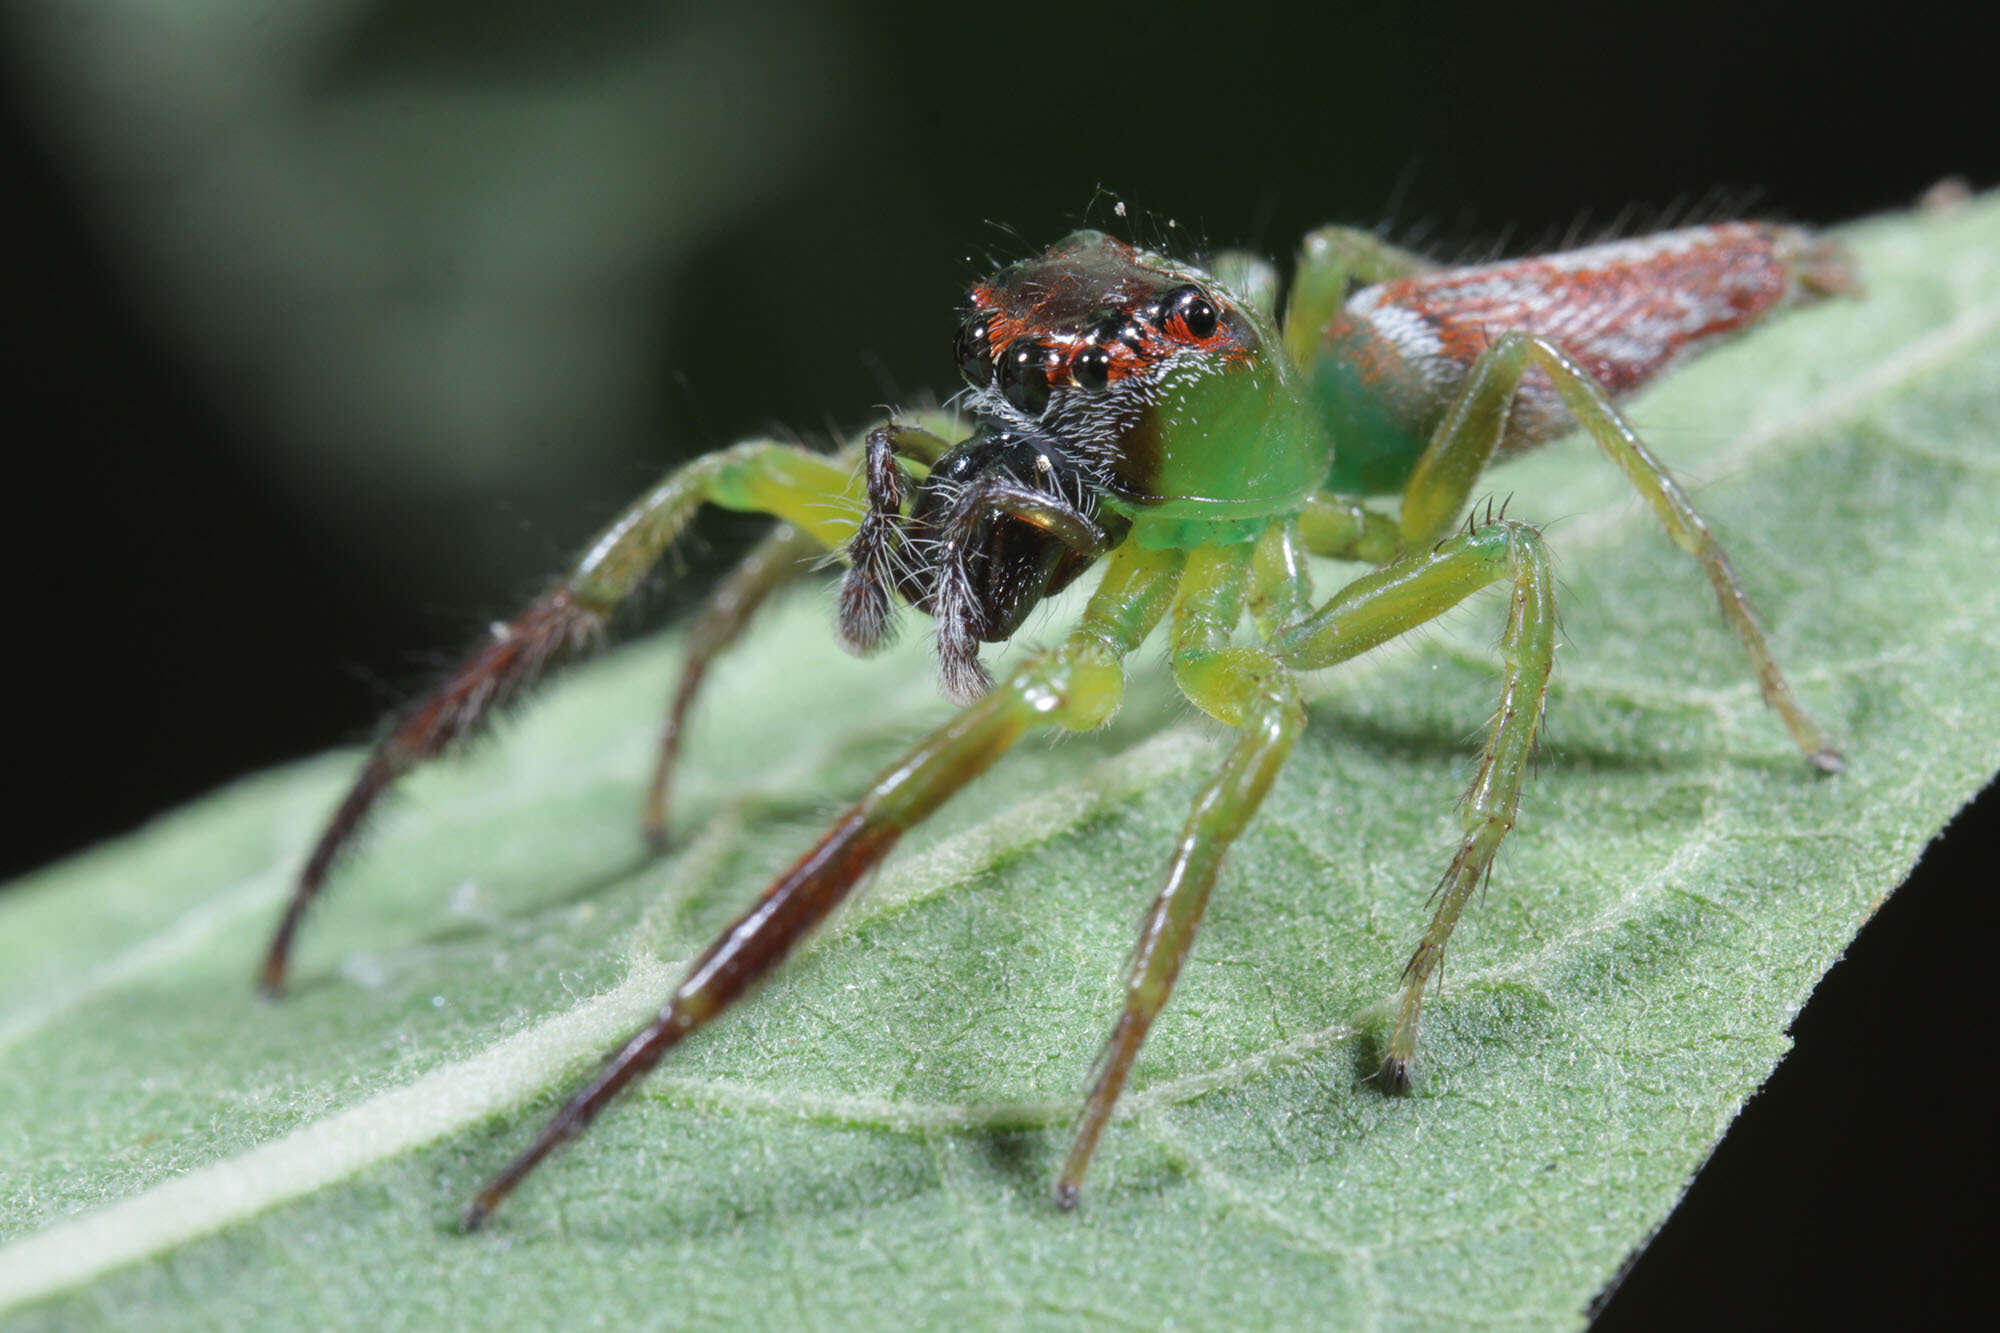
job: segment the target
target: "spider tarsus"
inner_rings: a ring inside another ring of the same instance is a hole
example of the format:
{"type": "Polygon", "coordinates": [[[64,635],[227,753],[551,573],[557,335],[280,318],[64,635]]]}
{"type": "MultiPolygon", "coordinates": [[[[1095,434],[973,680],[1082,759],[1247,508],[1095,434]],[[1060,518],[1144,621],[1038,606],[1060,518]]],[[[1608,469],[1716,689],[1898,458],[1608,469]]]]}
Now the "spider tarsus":
{"type": "Polygon", "coordinates": [[[1080,1202],[1080,1186],[1074,1182],[1063,1180],[1055,1185],[1052,1192],[1052,1199],[1056,1207],[1063,1212],[1073,1212],[1080,1202]]]}
{"type": "Polygon", "coordinates": [[[295,933],[338,858],[358,833],[381,796],[407,771],[466,737],[495,707],[540,675],[553,660],[589,641],[603,626],[604,612],[584,602],[567,585],[558,583],[528,605],[513,621],[499,627],[440,682],[406,711],[377,746],[318,838],[300,874],[260,974],[260,991],[273,996],[282,991],[295,933]]]}
{"type": "Polygon", "coordinates": [[[669,778],[678,750],[678,718],[667,736],[641,811],[640,826],[642,837],[650,850],[656,853],[663,850],[668,842],[669,828],[667,819],[669,778]]]}
{"type": "Polygon", "coordinates": [[[1386,1093],[1399,1096],[1409,1094],[1413,1085],[1413,1061],[1399,1057],[1391,1056],[1385,1058],[1375,1077],[1380,1086],[1386,1093]]]}
{"type": "Polygon", "coordinates": [[[655,853],[663,852],[667,848],[669,841],[669,831],[663,817],[656,820],[650,813],[642,822],[641,831],[643,839],[650,850],[655,853]]]}
{"type": "Polygon", "coordinates": [[[1806,757],[1808,763],[1822,774],[1836,775],[1846,772],[1847,762],[1840,752],[1830,747],[1822,747],[1809,753],[1806,757]]]}
{"type": "Polygon", "coordinates": [[[483,1193],[473,1199],[461,1213],[460,1222],[462,1232],[470,1234],[482,1230],[492,1216],[497,1200],[489,1201],[483,1193]]]}

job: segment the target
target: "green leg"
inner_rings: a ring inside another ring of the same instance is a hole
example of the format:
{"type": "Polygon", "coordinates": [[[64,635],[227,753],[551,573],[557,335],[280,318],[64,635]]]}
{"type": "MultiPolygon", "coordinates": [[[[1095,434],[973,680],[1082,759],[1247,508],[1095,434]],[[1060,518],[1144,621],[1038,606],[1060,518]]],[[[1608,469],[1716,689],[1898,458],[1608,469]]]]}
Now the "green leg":
{"type": "Polygon", "coordinates": [[[1273,524],[1254,547],[1248,581],[1250,614],[1261,636],[1268,640],[1274,633],[1304,618],[1311,610],[1312,580],[1306,557],[1309,550],[1295,520],[1273,524]]]}
{"type": "Polygon", "coordinates": [[[1002,684],[919,742],[838,819],[830,832],[777,880],[701,954],[658,1017],[611,1054],[596,1077],[563,1107],[528,1149],[478,1192],[465,1217],[467,1227],[477,1227],[548,1153],[580,1132],[626,1085],[652,1068],[668,1049],[718,1015],[778,964],[882,860],[903,834],[987,768],[1029,730],[1052,725],[1084,730],[1106,722],[1123,697],[1122,661],[1166,611],[1179,571],[1180,555],[1126,546],[1115,553],[1079,624],[1059,648],[1026,663],[1002,684]]]}
{"type": "Polygon", "coordinates": [[[1352,228],[1332,226],[1309,233],[1302,242],[1284,319],[1283,343],[1295,366],[1310,366],[1326,326],[1349,297],[1360,288],[1428,272],[1435,267],[1428,259],[1390,245],[1371,233],[1352,228]]]}
{"type": "Polygon", "coordinates": [[[1281,282],[1277,267],[1261,256],[1242,250],[1228,250],[1214,254],[1203,265],[1235,296],[1273,321],[1277,321],[1281,282]]]}
{"type": "Polygon", "coordinates": [[[1143,924],[1125,987],[1125,1003],[1097,1063],[1097,1072],[1054,1194],[1059,1207],[1074,1208],[1091,1157],[1149,1029],[1170,996],[1227,849],[1257,811],[1305,722],[1304,710],[1289,671],[1266,650],[1228,644],[1243,609],[1244,590],[1253,577],[1251,548],[1241,546],[1197,548],[1189,557],[1174,607],[1174,669],[1183,692],[1207,713],[1242,729],[1220,772],[1199,795],[1178,842],[1163,885],[1143,924]]]}
{"type": "Polygon", "coordinates": [[[1445,946],[1468,898],[1488,878],[1497,848],[1515,822],[1523,780],[1542,717],[1555,640],[1553,581],[1541,538],[1530,526],[1503,520],[1453,538],[1356,580],[1310,617],[1276,637],[1272,647],[1287,665],[1308,670],[1343,661],[1431,620],[1489,583],[1511,579],[1512,594],[1501,644],[1503,694],[1488,731],[1475,777],[1461,807],[1464,836],[1433,897],[1438,904],[1433,920],[1406,967],[1396,1023],[1382,1070],[1391,1086],[1408,1087],[1424,988],[1442,961],[1445,946]]]}
{"type": "Polygon", "coordinates": [[[964,419],[954,412],[940,408],[900,412],[893,421],[864,433],[850,442],[846,449],[858,458],[863,450],[867,436],[875,429],[887,428],[896,436],[898,455],[928,470],[949,450],[965,440],[970,433],[964,419]]]}
{"type": "Polygon", "coordinates": [[[738,639],[758,609],[776,592],[808,568],[822,549],[815,540],[782,523],[765,536],[713,590],[689,629],[685,656],[662,733],[657,758],[644,805],[642,827],[647,840],[658,847],[666,842],[668,793],[690,710],[713,661],[738,639]]]}
{"type": "MultiPolygon", "coordinates": [[[[665,842],[668,789],[691,707],[712,662],[738,639],[755,613],[770,596],[811,567],[822,548],[819,542],[783,523],[764,538],[713,590],[689,630],[687,653],[670,706],[644,808],[643,831],[655,846],[665,842]]],[[[965,432],[954,415],[933,410],[878,428],[893,437],[898,454],[928,468],[965,432]]],[[[836,457],[842,465],[851,468],[860,461],[868,434],[853,441],[836,457]]]]}
{"type": "Polygon", "coordinates": [[[599,634],[611,614],[640,584],[702,503],[773,514],[824,547],[838,548],[854,530],[863,509],[862,482],[849,465],[787,445],[757,440],[704,456],[680,468],[623,513],[592,542],[570,573],[487,639],[447,677],[408,709],[374,750],[310,854],[264,960],[260,983],[271,994],[283,988],[293,936],[338,854],[347,845],[384,791],[406,772],[468,734],[500,703],[534,680],[551,662],[599,634]]]}
{"type": "Polygon", "coordinates": [[[1312,498],[1298,520],[1301,539],[1312,554],[1385,566],[1396,558],[1403,550],[1399,529],[1394,519],[1372,511],[1358,500],[1322,492],[1312,498]]]}
{"type": "Polygon", "coordinates": [[[1699,562],[1753,665],[1765,701],[1777,711],[1807,761],[1825,773],[1840,772],[1845,764],[1825,733],[1801,708],[1770,651],[1761,625],[1719,543],[1686,494],[1651,453],[1595,380],[1548,339],[1517,331],[1499,336],[1473,365],[1452,408],[1425,451],[1405,489],[1402,529],[1406,550],[1424,546],[1451,529],[1505,432],[1508,413],[1525,372],[1537,368],[1547,375],[1566,408],[1653,509],[1676,544],[1699,562]]]}

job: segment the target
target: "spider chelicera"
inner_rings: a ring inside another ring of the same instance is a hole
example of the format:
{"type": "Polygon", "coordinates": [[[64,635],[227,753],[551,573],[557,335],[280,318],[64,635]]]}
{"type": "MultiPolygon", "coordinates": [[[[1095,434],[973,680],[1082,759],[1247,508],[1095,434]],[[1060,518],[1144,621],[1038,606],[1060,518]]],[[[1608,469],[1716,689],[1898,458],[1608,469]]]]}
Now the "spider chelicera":
{"type": "Polygon", "coordinates": [[[973,287],[956,340],[970,433],[944,413],[886,422],[832,457],[770,440],[743,443],[685,464],[609,524],[571,570],[405,712],[375,749],[310,855],[262,968],[265,990],[281,990],[296,929],[333,863],[388,785],[462,736],[554,660],[594,637],[704,503],[773,515],[780,523],[718,588],[695,624],[647,805],[646,828],[658,839],[682,725],[705,670],[767,596],[822,551],[844,556],[836,625],[845,645],[864,654],[887,641],[902,601],[932,616],[941,686],[964,708],[904,754],[701,955],[665,1005],[474,1199],[465,1220],[477,1227],[548,1151],[577,1134],[624,1088],[773,969],[913,827],[1034,729],[1098,727],[1120,706],[1126,657],[1166,620],[1173,677],[1186,699],[1237,734],[1224,762],[1196,798],[1151,908],[1055,1194],[1069,1208],[1149,1027],[1167,1001],[1227,849],[1258,809],[1306,720],[1295,676],[1337,664],[1426,623],[1492,583],[1511,589],[1500,646],[1501,692],[1462,811],[1463,838],[1439,881],[1434,917],[1409,959],[1381,1074],[1387,1087],[1408,1086],[1423,999],[1458,917],[1512,826],[1543,713],[1556,630],[1550,565],[1537,529],[1504,517],[1462,521],[1487,465],[1580,427],[1629,480],[1710,581],[1770,703],[1811,766],[1837,773],[1842,759],[1793,697],[1731,567],[1701,516],[1613,405],[1693,353],[1783,307],[1850,290],[1853,277],[1839,247],[1795,228],[1730,222],[1483,267],[1439,268],[1361,232],[1330,227],[1307,237],[1286,299],[1270,263],[1231,252],[1200,268],[1085,230],[973,287]],[[1102,560],[1103,576],[1072,631],[995,682],[979,661],[980,644],[1008,640],[1035,606],[1102,560]],[[1312,594],[1308,554],[1375,565],[1323,601],[1312,594]],[[1393,517],[1366,507],[1365,496],[1401,497],[1393,517]]]}

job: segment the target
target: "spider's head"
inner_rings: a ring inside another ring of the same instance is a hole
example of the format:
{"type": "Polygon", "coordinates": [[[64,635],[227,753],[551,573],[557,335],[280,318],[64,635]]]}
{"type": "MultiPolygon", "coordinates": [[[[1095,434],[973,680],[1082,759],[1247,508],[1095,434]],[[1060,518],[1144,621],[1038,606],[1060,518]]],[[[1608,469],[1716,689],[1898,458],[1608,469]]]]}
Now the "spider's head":
{"type": "Polygon", "coordinates": [[[1141,503],[1170,493],[1161,485],[1162,453],[1177,423],[1193,416],[1188,390],[1206,380],[1253,378],[1273,337],[1264,324],[1203,271],[1139,249],[1100,232],[1080,230],[1039,256],[1007,266],[972,289],[955,344],[961,372],[974,391],[974,410],[1016,428],[1040,431],[1059,442],[1109,490],[1141,503]]]}
{"type": "Polygon", "coordinates": [[[1326,473],[1326,459],[1298,446],[1304,402],[1270,323],[1203,271],[1138,249],[1096,231],[1071,234],[1039,257],[1007,266],[972,290],[956,342],[959,365],[973,391],[974,434],[939,460],[909,496],[901,470],[885,453],[869,465],[869,510],[851,544],[841,600],[841,633],[850,647],[866,652],[886,639],[892,624],[891,590],[934,616],[943,681],[954,698],[975,699],[989,683],[977,660],[977,644],[1009,638],[1040,599],[1057,592],[1147,515],[1212,534],[1215,524],[1260,524],[1297,506],[1326,473]]]}

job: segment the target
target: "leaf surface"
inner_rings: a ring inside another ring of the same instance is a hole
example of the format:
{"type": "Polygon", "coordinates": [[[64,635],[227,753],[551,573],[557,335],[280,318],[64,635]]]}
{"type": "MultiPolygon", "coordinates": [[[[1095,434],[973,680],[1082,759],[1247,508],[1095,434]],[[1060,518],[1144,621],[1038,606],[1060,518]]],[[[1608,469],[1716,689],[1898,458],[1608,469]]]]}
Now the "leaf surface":
{"type": "Polygon", "coordinates": [[[1817,780],[1766,711],[1697,574],[1582,442],[1564,443],[1494,475],[1514,514],[1546,522],[1562,579],[1565,624],[1547,746],[1489,896],[1462,924],[1427,1030],[1417,1093],[1392,1100],[1362,1080],[1452,835],[1470,736],[1491,709],[1500,602],[1483,597],[1438,629],[1315,680],[1312,728],[1229,866],[1173,1002],[1149,1041],[1076,1215],[1047,1201],[1071,1113],[1113,1011],[1130,937],[1219,735],[1176,703],[1149,648],[1125,712],[1106,731],[1016,753],[907,844],[866,893],[762,993],[682,1051],[526,1186],[485,1235],[456,1235],[455,1212],[610,1044],[654,1009],[686,959],[910,737],[944,717],[920,643],[864,664],[834,648],[822,589],[779,605],[718,677],[686,756],[679,843],[660,860],[642,857],[634,813],[678,640],[642,642],[576,672],[468,759],[419,774],[312,919],[287,1004],[254,1003],[249,977],[290,875],[356,761],[343,753],[253,778],[0,895],[0,1119],[9,1163],[0,1197],[0,1307],[35,1327],[108,1319],[177,1325],[779,1324],[1276,1322],[1390,1327],[1567,1325],[1659,1223],[1742,1104],[1785,1053],[1785,1025],[1924,845],[2000,762],[2000,432],[2000,209],[1990,199],[1953,215],[1880,220],[1852,229],[1869,294],[1796,314],[1693,367],[1639,404],[1636,420],[1718,525],[1806,702],[1842,741],[1851,771],[1817,780]]]}

